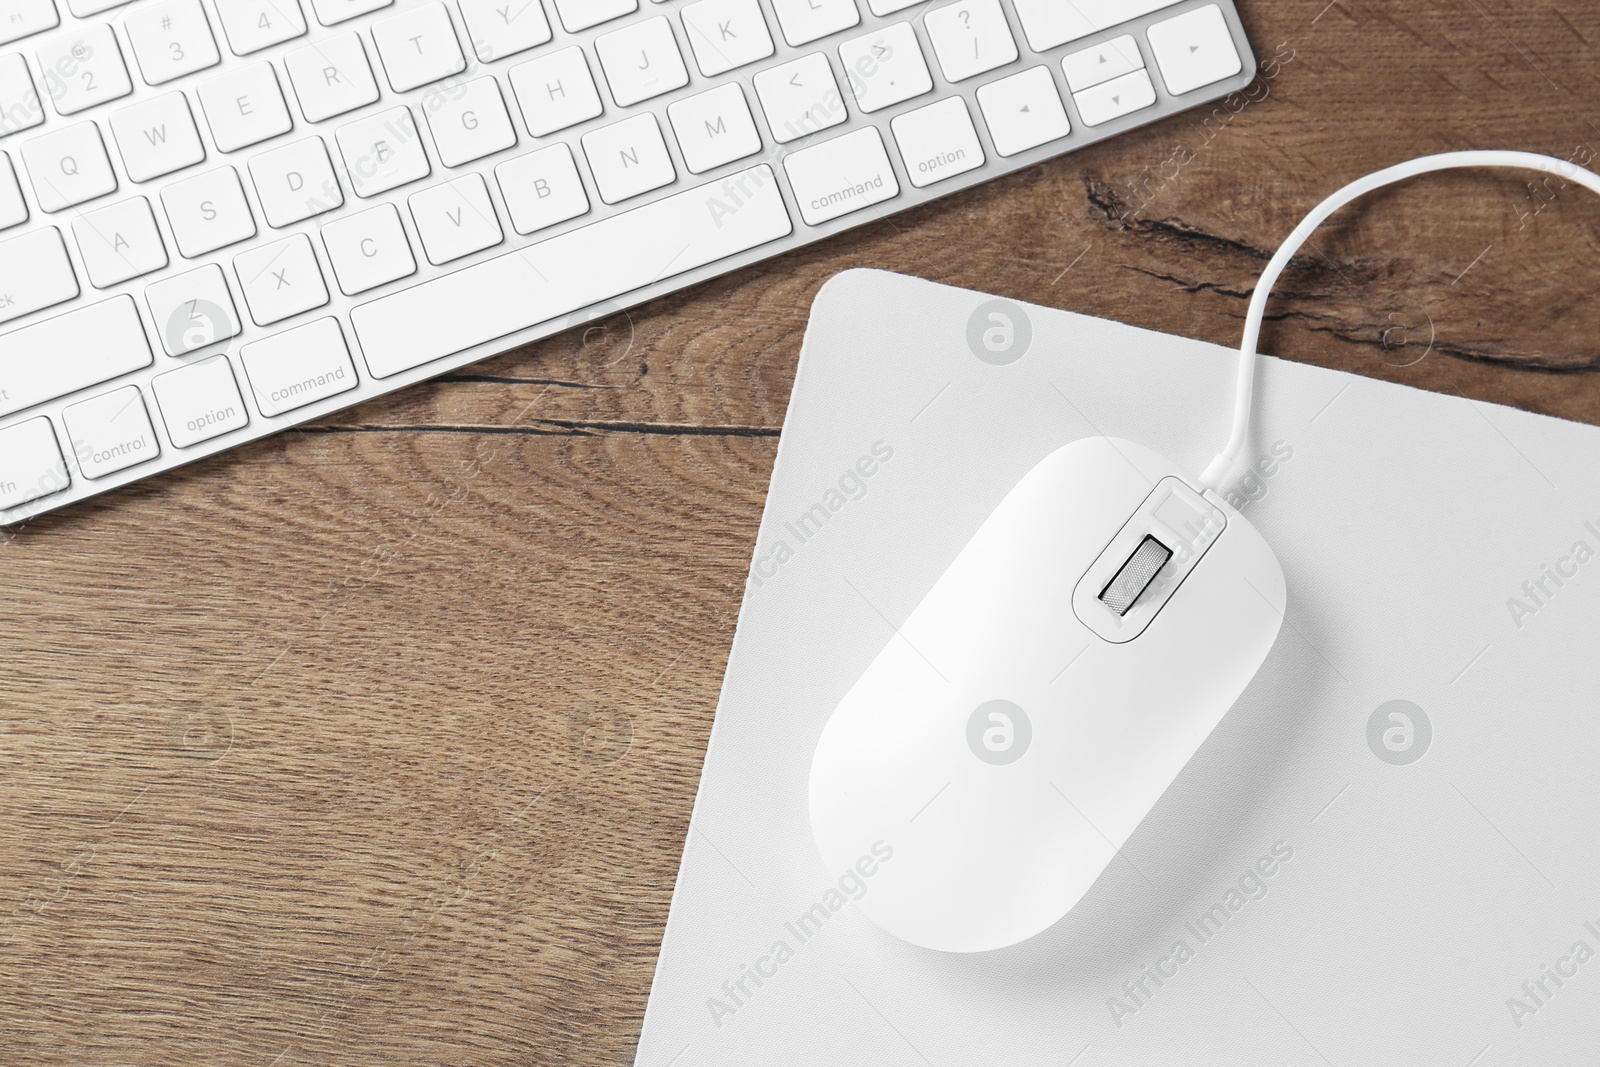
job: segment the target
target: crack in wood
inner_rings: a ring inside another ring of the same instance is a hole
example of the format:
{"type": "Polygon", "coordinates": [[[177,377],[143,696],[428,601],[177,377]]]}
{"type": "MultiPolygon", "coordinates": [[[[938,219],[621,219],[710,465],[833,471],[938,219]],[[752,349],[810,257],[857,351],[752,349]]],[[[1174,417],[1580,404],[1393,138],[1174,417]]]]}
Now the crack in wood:
{"type": "MultiPolygon", "coordinates": [[[[1429,349],[1430,353],[1442,354],[1469,363],[1500,368],[1531,371],[1553,376],[1590,374],[1600,371],[1600,355],[1571,360],[1559,361],[1543,355],[1504,355],[1435,338],[1429,349]]],[[[1353,334],[1349,325],[1338,325],[1336,320],[1314,316],[1300,311],[1267,316],[1270,321],[1302,320],[1312,332],[1326,334],[1353,346],[1379,349],[1385,352],[1396,351],[1378,341],[1353,334]]],[[[1369,328],[1381,331],[1382,325],[1373,322],[1369,328]]]]}
{"type": "MultiPolygon", "coordinates": [[[[1226,237],[1174,221],[1132,217],[1123,199],[1110,184],[1091,175],[1084,178],[1086,198],[1091,209],[1123,232],[1141,238],[1180,243],[1206,252],[1245,257],[1258,262],[1269,260],[1273,254],[1242,240],[1226,237]]],[[[1295,256],[1285,274],[1285,281],[1297,273],[1310,274],[1322,283],[1315,289],[1280,285],[1278,296],[1292,302],[1328,304],[1348,297],[1358,284],[1379,282],[1386,272],[1374,263],[1360,261],[1341,265],[1320,256],[1295,256]],[[1331,277],[1339,281],[1333,289],[1326,284],[1331,277]]],[[[1478,365],[1556,375],[1576,375],[1600,372],[1600,354],[1554,357],[1546,355],[1497,352],[1484,347],[1445,341],[1435,337],[1428,352],[1478,365]]],[[[1311,331],[1329,335],[1351,346],[1387,353],[1396,351],[1383,341],[1385,326],[1380,323],[1353,323],[1335,316],[1293,311],[1265,315],[1265,321],[1303,320],[1311,331]]],[[[1147,267],[1128,265],[1123,269],[1169,284],[1190,295],[1210,293],[1247,303],[1255,290],[1217,282],[1188,279],[1147,267]]]]}

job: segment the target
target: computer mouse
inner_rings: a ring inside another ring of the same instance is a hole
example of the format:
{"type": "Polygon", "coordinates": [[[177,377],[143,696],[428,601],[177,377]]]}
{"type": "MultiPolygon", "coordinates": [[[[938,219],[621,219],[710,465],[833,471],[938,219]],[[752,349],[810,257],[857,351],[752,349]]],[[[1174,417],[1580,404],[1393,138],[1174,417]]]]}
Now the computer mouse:
{"type": "Polygon", "coordinates": [[[1215,492],[1198,488],[1173,462],[1134,442],[1098,436],[1069,443],[1045,457],[1006,495],[836,707],[820,733],[809,778],[809,810],[815,841],[829,872],[855,870],[865,890],[855,905],[881,928],[914,945],[952,952],[978,952],[1010,946],[1047,930],[1079,902],[1251,681],[1277,639],[1286,605],[1283,569],[1262,535],[1215,492]]]}

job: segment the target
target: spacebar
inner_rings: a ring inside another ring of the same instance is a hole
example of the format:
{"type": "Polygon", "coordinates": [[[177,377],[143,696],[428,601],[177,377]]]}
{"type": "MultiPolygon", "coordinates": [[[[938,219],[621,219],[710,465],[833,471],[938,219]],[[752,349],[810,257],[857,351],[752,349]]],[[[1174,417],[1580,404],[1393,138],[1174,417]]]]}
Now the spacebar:
{"type": "Polygon", "coordinates": [[[364,304],[352,310],[352,323],[373,377],[383,378],[711,263],[789,234],[793,229],[770,166],[763,164],[709,185],[691,189],[364,304]]]}

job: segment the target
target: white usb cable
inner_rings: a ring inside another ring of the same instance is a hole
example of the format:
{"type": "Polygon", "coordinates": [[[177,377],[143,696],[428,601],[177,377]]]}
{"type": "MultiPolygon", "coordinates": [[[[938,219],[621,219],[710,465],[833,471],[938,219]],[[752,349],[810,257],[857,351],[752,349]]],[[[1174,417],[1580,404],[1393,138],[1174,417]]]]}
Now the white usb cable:
{"type": "Polygon", "coordinates": [[[1337,210],[1367,193],[1417,175],[1444,170],[1464,168],[1518,168],[1544,172],[1584,186],[1600,195],[1600,176],[1568,161],[1533,153],[1494,150],[1453,152],[1417,158],[1356,180],[1324,200],[1292,231],[1264,270],[1249,302],[1240,354],[1232,430],[1225,448],[1210,462],[1200,481],[1205,488],[1220,489],[1230,474],[1247,440],[1251,413],[1258,344],[1268,298],[1279,277],[1310,235],[1337,210]]]}

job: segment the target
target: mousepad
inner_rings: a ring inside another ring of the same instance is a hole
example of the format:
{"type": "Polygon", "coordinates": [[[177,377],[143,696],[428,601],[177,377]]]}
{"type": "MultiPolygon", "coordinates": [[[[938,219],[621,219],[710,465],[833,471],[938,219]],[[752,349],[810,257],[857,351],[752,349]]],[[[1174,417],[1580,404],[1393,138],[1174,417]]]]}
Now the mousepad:
{"type": "Polygon", "coordinates": [[[1259,367],[1253,440],[1225,493],[1275,547],[1289,586],[1285,625],[1257,677],[1081,903],[1047,932],[1006,950],[962,956],[919,949],[883,933],[856,909],[888,855],[828,869],[810,839],[807,778],[818,735],[836,705],[1007,491],[1055,447],[1084,436],[1124,436],[1198,473],[1227,435],[1236,353],[1222,347],[882,272],[850,270],[827,283],[813,307],[638,1050],[641,1067],[852,1064],[1272,1065],[1487,1067],[1600,1061],[1600,808],[1594,785],[1600,742],[1593,664],[1600,633],[1600,429],[1270,358],[1259,367]]]}

